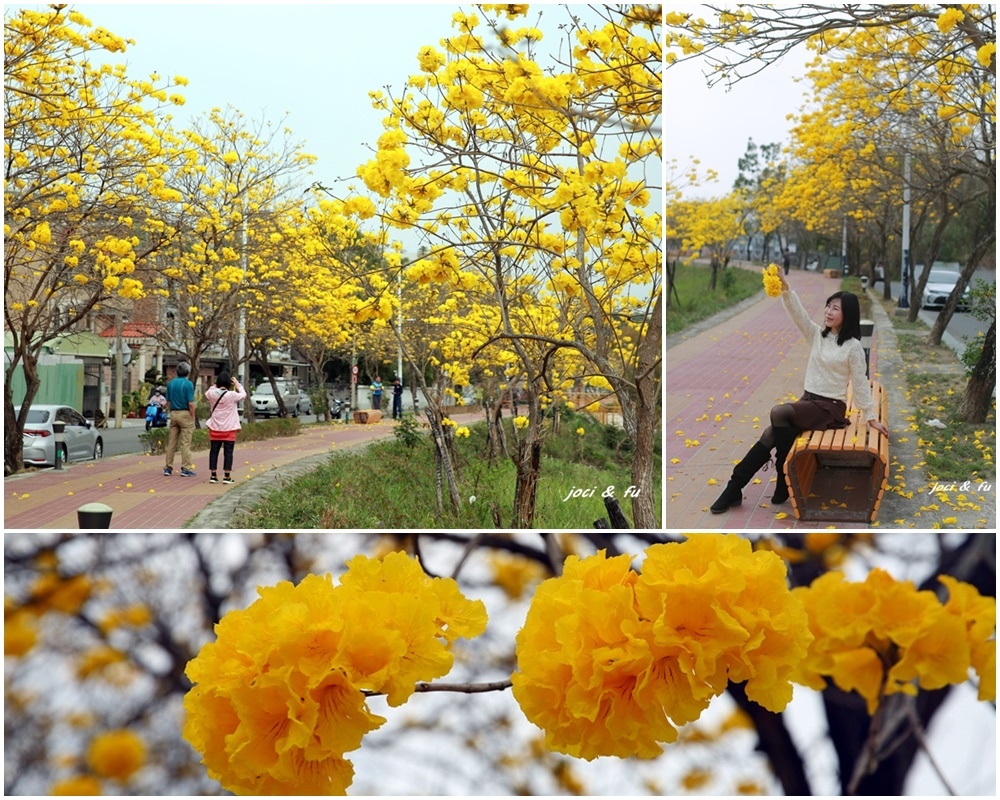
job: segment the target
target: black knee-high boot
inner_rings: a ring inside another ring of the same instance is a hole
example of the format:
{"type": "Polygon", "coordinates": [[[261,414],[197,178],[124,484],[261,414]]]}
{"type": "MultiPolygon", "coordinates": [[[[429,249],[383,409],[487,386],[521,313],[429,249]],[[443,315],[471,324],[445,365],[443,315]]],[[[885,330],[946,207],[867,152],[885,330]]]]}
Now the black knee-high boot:
{"type": "Polygon", "coordinates": [[[799,432],[797,429],[788,427],[776,427],[774,431],[776,443],[775,456],[777,480],[775,491],[771,499],[772,504],[780,504],[786,502],[790,496],[784,471],[784,464],[799,432]]]}
{"type": "Polygon", "coordinates": [[[731,478],[723,492],[709,510],[713,513],[723,513],[731,507],[742,504],[742,490],[750,481],[759,469],[770,460],[771,449],[758,441],[751,448],[745,457],[734,468],[731,478]]]}

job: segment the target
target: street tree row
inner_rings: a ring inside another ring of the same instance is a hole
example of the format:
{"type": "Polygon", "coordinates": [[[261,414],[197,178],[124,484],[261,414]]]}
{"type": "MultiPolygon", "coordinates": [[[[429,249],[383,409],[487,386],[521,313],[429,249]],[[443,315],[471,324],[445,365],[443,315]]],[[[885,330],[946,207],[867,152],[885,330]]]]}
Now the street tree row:
{"type": "MultiPolygon", "coordinates": [[[[765,239],[795,240],[801,249],[824,243],[836,253],[846,231],[848,264],[871,278],[880,263],[891,278],[907,249],[909,320],[915,320],[931,266],[948,247],[962,266],[960,283],[936,321],[930,341],[937,345],[975,271],[995,248],[996,222],[995,16],[990,5],[782,7],[743,5],[736,9],[708,7],[716,15],[708,20],[675,12],[668,13],[668,64],[698,58],[714,81],[754,80],[752,76],[793,47],[802,46],[815,53],[805,76],[811,97],[793,121],[788,147],[750,143],[736,184],[727,196],[708,200],[686,200],[668,186],[667,231],[677,247],[696,252],[704,248],[712,254],[712,283],[740,237],[761,233],[765,239]]],[[[984,340],[981,364],[992,365],[970,379],[965,405],[969,421],[982,421],[995,381],[995,316],[984,340]]],[[[882,291],[891,298],[888,279],[882,291]]]]}
{"type": "MultiPolygon", "coordinates": [[[[481,382],[520,386],[528,423],[512,455],[519,468],[515,524],[531,525],[545,414],[587,384],[615,395],[634,449],[635,525],[656,528],[651,472],[660,392],[660,218],[658,204],[660,89],[659,13],[655,7],[595,7],[583,18],[568,12],[553,44],[534,26],[513,27],[531,12],[527,6],[483,6],[477,14],[455,14],[452,35],[415,53],[418,69],[397,97],[373,91],[373,105],[387,115],[373,160],[358,167],[358,184],[336,191],[308,178],[314,161],[283,125],[246,119],[236,108],[216,109],[181,130],[166,109],[182,103],[183,78],[135,80],[92,57],[95,50],[120,53],[128,44],[75,13],[26,11],[6,19],[5,192],[5,323],[12,340],[4,412],[13,420],[12,373],[24,369],[27,407],[38,388],[37,359],[46,340],[80,326],[93,312],[123,309],[157,298],[163,313],[162,343],[196,366],[209,348],[227,349],[233,370],[254,359],[269,377],[268,352],[294,345],[318,368],[330,357],[394,336],[414,379],[431,400],[427,415],[452,503],[458,505],[444,416],[444,390],[481,382]],[[407,256],[392,236],[394,229],[417,230],[424,244],[418,257],[407,256]]],[[[17,425],[6,428],[5,470],[19,469],[24,410],[17,425]]]]}

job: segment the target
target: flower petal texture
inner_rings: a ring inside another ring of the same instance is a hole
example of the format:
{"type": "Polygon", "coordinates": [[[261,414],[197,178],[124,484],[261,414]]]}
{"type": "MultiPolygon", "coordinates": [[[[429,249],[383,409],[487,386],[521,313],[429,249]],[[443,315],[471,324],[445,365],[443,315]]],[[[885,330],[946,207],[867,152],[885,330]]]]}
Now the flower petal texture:
{"type": "Polygon", "coordinates": [[[209,775],[236,794],[344,794],[353,779],[353,766],[343,755],[360,747],[365,734],[380,727],[386,719],[369,711],[365,692],[385,693],[391,706],[401,705],[413,692],[417,683],[448,674],[454,660],[450,648],[457,637],[474,637],[485,630],[486,614],[482,602],[465,599],[454,580],[428,577],[415,559],[397,551],[380,560],[357,556],[336,585],[330,575],[305,577],[297,586],[287,582],[258,589],[259,598],[246,609],[228,612],[216,626],[216,640],[205,645],[185,670],[194,685],[185,698],[184,738],[201,753],[209,775]]]}
{"type": "Polygon", "coordinates": [[[518,670],[512,677],[514,695],[528,719],[545,731],[547,745],[552,749],[589,760],[602,755],[654,757],[663,751],[659,743],[677,740],[676,725],[694,721],[731,680],[746,683],[748,697],[774,711],[782,710],[792,696],[791,675],[811,639],[802,605],[789,592],[784,563],[773,552],[753,551],[749,541],[735,535],[693,534],[684,542],[648,547],[641,575],[632,570],[629,555],[607,558],[604,551],[583,560],[570,555],[560,577],[547,580],[540,585],[516,642],[518,670]]]}
{"type": "Polygon", "coordinates": [[[824,688],[828,678],[845,691],[857,691],[865,700],[869,713],[873,715],[885,697],[895,693],[915,694],[919,688],[931,690],[966,681],[972,668],[980,675],[980,699],[995,699],[995,599],[981,597],[975,588],[943,574],[938,580],[949,590],[949,600],[944,604],[933,591],[917,589],[912,582],[897,580],[884,570],[875,567],[862,582],[847,582],[841,572],[829,572],[816,579],[810,586],[792,590],[805,606],[814,638],[795,675],[795,680],[817,689],[824,688]]]}

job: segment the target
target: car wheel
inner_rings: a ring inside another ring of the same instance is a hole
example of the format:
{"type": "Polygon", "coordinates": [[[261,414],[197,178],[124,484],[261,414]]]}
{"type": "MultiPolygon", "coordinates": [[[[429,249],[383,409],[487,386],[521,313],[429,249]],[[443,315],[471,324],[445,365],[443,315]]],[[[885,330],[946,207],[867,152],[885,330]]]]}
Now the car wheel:
{"type": "Polygon", "coordinates": [[[298,418],[299,414],[299,409],[298,405],[296,405],[293,410],[292,417],[294,418],[298,418]]]}
{"type": "Polygon", "coordinates": [[[103,445],[102,441],[99,437],[96,442],[94,448],[93,457],[96,461],[103,457],[103,445]]]}
{"type": "Polygon", "coordinates": [[[60,448],[60,460],[62,464],[66,464],[69,460],[68,455],[68,448],[66,444],[63,444],[59,446],[60,448]]]}

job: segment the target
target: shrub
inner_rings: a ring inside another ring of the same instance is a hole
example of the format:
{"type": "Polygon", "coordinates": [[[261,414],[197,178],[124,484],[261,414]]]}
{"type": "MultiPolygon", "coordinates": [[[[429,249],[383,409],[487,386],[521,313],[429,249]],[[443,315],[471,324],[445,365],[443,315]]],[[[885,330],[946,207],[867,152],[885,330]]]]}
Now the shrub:
{"type": "Polygon", "coordinates": [[[420,424],[414,414],[410,413],[404,415],[394,429],[394,436],[408,448],[412,448],[417,445],[422,441],[423,437],[420,424]]]}
{"type": "MultiPolygon", "coordinates": [[[[239,442],[261,441],[299,434],[301,426],[299,420],[294,418],[280,419],[276,419],[244,424],[238,436],[239,442]]],[[[138,435],[143,444],[145,453],[155,455],[164,453],[170,428],[155,428],[138,435]]],[[[209,432],[205,427],[193,431],[191,447],[193,451],[209,450],[209,432]]]]}

